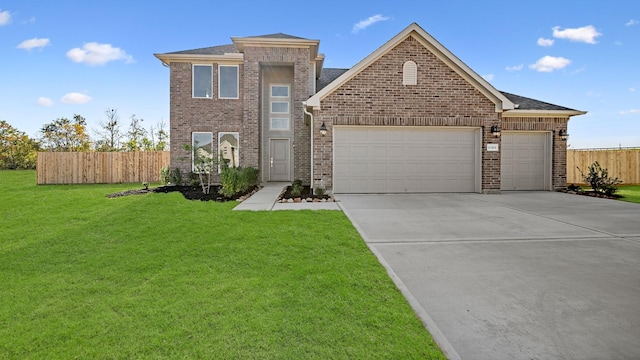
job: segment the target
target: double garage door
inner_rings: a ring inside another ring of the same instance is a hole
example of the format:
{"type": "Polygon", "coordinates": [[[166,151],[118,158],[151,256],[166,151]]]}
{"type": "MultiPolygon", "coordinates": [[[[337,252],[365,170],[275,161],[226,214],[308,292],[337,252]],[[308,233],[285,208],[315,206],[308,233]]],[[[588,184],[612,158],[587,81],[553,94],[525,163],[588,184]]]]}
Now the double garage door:
{"type": "Polygon", "coordinates": [[[434,192],[479,192],[480,157],[479,150],[480,132],[479,128],[387,127],[334,127],[334,193],[401,193],[434,192]]]}
{"type": "MultiPolygon", "coordinates": [[[[443,192],[479,192],[481,172],[481,137],[479,128],[395,127],[358,127],[334,127],[334,172],[333,187],[335,193],[410,193],[443,192]]],[[[503,132],[502,142],[501,177],[501,190],[545,190],[550,188],[550,137],[548,133],[526,132],[503,132]]]]}

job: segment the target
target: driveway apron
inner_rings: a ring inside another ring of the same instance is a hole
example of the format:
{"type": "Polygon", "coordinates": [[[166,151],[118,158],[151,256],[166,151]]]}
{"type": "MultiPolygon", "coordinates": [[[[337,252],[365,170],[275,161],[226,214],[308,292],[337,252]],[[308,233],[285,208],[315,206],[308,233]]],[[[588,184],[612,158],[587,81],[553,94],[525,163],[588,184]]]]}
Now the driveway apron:
{"type": "Polygon", "coordinates": [[[550,192],[507,192],[499,195],[463,194],[339,195],[341,206],[446,354],[451,359],[640,359],[640,205],[610,200],[550,192]]]}

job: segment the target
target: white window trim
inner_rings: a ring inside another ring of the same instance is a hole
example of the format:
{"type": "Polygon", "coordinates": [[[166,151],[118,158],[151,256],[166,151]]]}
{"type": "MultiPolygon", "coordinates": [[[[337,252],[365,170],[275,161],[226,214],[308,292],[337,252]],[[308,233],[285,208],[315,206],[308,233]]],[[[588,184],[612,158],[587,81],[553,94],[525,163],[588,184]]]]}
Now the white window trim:
{"type": "Polygon", "coordinates": [[[273,114],[289,114],[290,112],[289,108],[290,106],[290,102],[288,101],[271,101],[270,106],[271,104],[270,112],[273,114]],[[276,103],[280,103],[288,105],[286,111],[282,112],[279,112],[273,111],[273,104],[276,103]]]}
{"type": "Polygon", "coordinates": [[[240,91],[239,84],[240,77],[239,70],[239,66],[237,65],[227,65],[219,64],[218,67],[218,98],[221,99],[239,99],[239,95],[240,91]],[[221,94],[221,75],[220,68],[222,68],[223,67],[235,67],[236,69],[236,90],[237,96],[235,97],[222,97],[221,94]]]}
{"type": "Polygon", "coordinates": [[[290,85],[288,84],[270,84],[270,96],[271,98],[282,99],[289,98],[290,96],[290,85]],[[287,89],[287,96],[274,96],[273,93],[273,88],[276,87],[286,87],[287,89]]]}
{"type": "Polygon", "coordinates": [[[290,131],[291,122],[289,117],[270,117],[269,123],[269,127],[270,131],[290,131]],[[287,127],[285,128],[273,128],[272,123],[273,125],[273,120],[286,120],[287,122],[287,127]]]}
{"type": "Polygon", "coordinates": [[[212,155],[215,156],[213,144],[214,144],[214,133],[212,132],[200,131],[194,131],[193,133],[192,131],[191,145],[192,149],[191,150],[191,166],[192,172],[196,172],[196,170],[194,164],[196,147],[194,145],[194,139],[196,134],[210,134],[211,136],[211,145],[210,150],[212,155]]]}
{"type": "MultiPolygon", "coordinates": [[[[210,95],[212,96],[206,97],[201,97],[195,96],[195,68],[196,66],[201,67],[208,67],[212,68],[210,73],[211,75],[209,80],[211,84],[211,86],[213,82],[213,65],[211,64],[192,64],[192,98],[199,99],[213,99],[213,94],[210,95]]],[[[211,87],[211,92],[213,92],[213,86],[212,86],[211,87]]]]}
{"type": "MultiPolygon", "coordinates": [[[[235,167],[237,167],[236,168],[240,166],[239,161],[239,147],[240,141],[239,132],[235,132],[231,131],[232,132],[226,131],[228,132],[218,132],[218,145],[217,143],[218,149],[218,156],[222,158],[221,141],[222,137],[225,135],[229,134],[233,134],[235,135],[238,142],[237,146],[236,147],[236,151],[238,154],[238,162],[235,167]]],[[[218,172],[220,173],[221,171],[221,167],[219,163],[218,168],[218,172]]]]}
{"type": "Polygon", "coordinates": [[[403,85],[409,85],[409,86],[413,85],[417,85],[417,64],[411,60],[407,61],[403,64],[403,85]]]}

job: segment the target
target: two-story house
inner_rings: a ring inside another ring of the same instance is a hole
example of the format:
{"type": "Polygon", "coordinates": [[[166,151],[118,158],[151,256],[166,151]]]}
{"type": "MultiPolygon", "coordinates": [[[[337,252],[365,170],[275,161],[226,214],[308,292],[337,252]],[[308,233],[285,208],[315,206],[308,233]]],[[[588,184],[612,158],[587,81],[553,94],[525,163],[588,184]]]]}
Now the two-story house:
{"type": "Polygon", "coordinates": [[[231,38],[232,44],[154,55],[170,68],[170,119],[171,165],[191,172],[190,164],[179,159],[193,157],[183,144],[205,145],[212,154],[221,154],[233,166],[253,166],[260,170],[262,182],[300,180],[313,186],[321,184],[336,193],[468,192],[497,193],[503,190],[552,190],[566,187],[566,140],[568,119],[583,112],[500,91],[476,73],[418,25],[413,23],[350,69],[323,68],[324,55],[318,52],[320,41],[281,34],[231,38]]]}

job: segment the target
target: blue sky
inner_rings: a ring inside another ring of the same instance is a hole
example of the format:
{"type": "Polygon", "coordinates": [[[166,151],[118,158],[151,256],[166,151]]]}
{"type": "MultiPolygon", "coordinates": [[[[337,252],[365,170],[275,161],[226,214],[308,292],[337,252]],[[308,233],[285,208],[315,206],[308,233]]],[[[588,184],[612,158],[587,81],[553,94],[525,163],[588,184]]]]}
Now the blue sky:
{"type": "Polygon", "coordinates": [[[169,72],[153,54],[231,43],[230,36],[250,36],[281,32],[321,41],[319,50],[326,55],[325,67],[349,68],[410,24],[416,22],[473,69],[501,90],[588,112],[569,121],[570,146],[574,148],[640,146],[640,0],[602,1],[598,0],[517,2],[513,1],[381,1],[355,2],[339,1],[307,2],[279,1],[264,7],[265,2],[228,2],[183,0],[178,2],[112,1],[0,1],[0,118],[36,138],[42,125],[60,117],[71,117],[77,113],[87,118],[89,127],[97,128],[107,109],[117,109],[125,128],[132,113],[143,120],[147,127],[169,121],[169,72]]]}

